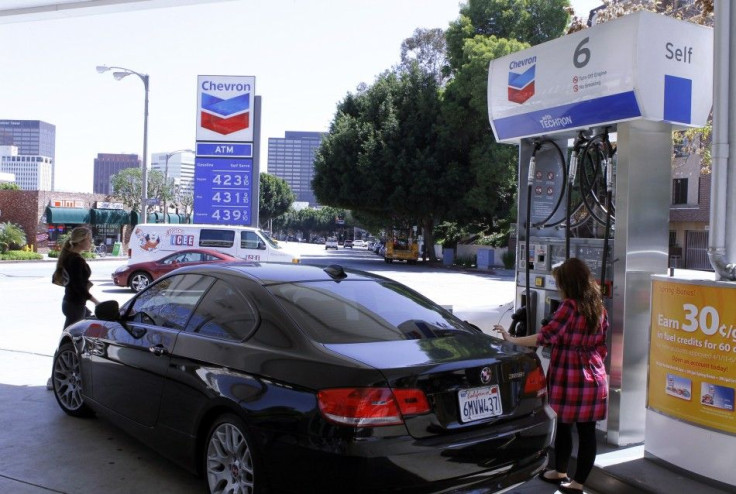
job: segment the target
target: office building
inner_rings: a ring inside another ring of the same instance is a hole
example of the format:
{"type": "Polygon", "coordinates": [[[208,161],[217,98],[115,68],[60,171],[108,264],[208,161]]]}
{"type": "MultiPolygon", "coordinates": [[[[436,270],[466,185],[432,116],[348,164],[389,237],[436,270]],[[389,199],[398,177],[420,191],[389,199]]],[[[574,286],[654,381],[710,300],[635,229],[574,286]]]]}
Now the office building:
{"type": "Polygon", "coordinates": [[[167,153],[153,153],[151,160],[151,169],[160,171],[169,181],[173,180],[176,190],[182,193],[193,193],[195,158],[194,152],[185,151],[187,152],[167,153]],[[167,162],[167,154],[169,157],[167,162]]]}
{"type": "Polygon", "coordinates": [[[121,154],[99,153],[94,161],[93,180],[93,193],[109,195],[113,194],[111,182],[112,177],[121,171],[127,168],[141,168],[141,162],[137,154],[121,154]]]}
{"type": "Polygon", "coordinates": [[[48,191],[52,190],[52,173],[53,167],[51,158],[37,155],[21,155],[17,146],[9,146],[0,146],[0,172],[13,175],[15,183],[23,190],[31,190],[48,191]]]}
{"type": "MultiPolygon", "coordinates": [[[[17,154],[11,155],[7,166],[19,171],[23,176],[23,183],[30,184],[34,182],[47,188],[38,190],[54,190],[55,170],[55,134],[56,130],[54,125],[38,120],[0,120],[0,146],[13,146],[17,148],[17,154]],[[50,180],[45,180],[46,171],[50,169],[50,180]]],[[[15,173],[20,187],[25,188],[20,182],[21,178],[16,171],[2,170],[11,173],[15,173]]]]}
{"type": "Polygon", "coordinates": [[[311,207],[317,204],[311,184],[314,174],[314,157],[325,133],[316,132],[285,131],[285,138],[268,138],[268,172],[286,181],[295,195],[297,202],[307,202],[311,207]]]}

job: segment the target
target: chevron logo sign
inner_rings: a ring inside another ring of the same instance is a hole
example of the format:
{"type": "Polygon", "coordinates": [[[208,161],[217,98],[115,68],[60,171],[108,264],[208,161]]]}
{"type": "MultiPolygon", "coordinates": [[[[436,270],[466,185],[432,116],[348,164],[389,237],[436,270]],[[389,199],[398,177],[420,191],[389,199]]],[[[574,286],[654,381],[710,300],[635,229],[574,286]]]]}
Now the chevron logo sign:
{"type": "Polygon", "coordinates": [[[250,93],[246,93],[229,99],[223,99],[204,92],[201,95],[201,126],[206,129],[216,132],[223,135],[227,135],[237,131],[247,129],[250,123],[250,93]]]}
{"type": "Polygon", "coordinates": [[[509,71],[508,78],[508,100],[520,104],[525,102],[535,94],[535,70],[536,66],[535,64],[530,67],[521,73],[509,71]]]}
{"type": "Polygon", "coordinates": [[[254,128],[257,124],[255,86],[255,76],[233,76],[211,75],[209,76],[198,76],[197,107],[197,127],[196,140],[204,142],[253,142],[254,128]]]}

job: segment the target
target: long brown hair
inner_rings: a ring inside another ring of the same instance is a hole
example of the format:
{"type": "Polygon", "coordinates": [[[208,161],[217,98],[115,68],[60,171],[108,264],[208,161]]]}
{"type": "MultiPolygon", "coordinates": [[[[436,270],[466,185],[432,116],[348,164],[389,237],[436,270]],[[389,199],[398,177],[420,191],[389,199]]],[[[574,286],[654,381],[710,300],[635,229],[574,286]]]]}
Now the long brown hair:
{"type": "Polygon", "coordinates": [[[568,298],[576,301],[578,306],[577,310],[584,316],[588,330],[592,332],[596,331],[600,325],[600,320],[604,310],[600,288],[587,265],[578,258],[570,258],[552,270],[557,286],[564,298],[568,298]]]}
{"type": "Polygon", "coordinates": [[[91,235],[91,231],[88,227],[75,227],[71,232],[69,236],[64,243],[57,259],[55,275],[61,275],[66,258],[72,253],[75,246],[84,241],[86,237],[91,235]]]}

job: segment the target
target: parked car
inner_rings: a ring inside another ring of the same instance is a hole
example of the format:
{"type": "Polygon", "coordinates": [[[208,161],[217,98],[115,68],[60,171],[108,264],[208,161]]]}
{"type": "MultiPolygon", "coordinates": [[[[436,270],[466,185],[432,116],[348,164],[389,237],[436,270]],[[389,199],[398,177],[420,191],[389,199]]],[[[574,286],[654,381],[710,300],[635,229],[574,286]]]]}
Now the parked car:
{"type": "Polygon", "coordinates": [[[352,244],[354,248],[367,248],[368,243],[363,240],[357,239],[358,240],[353,240],[352,244]]]}
{"type": "Polygon", "coordinates": [[[325,250],[332,248],[336,250],[338,249],[338,242],[337,238],[333,237],[330,237],[326,239],[325,244],[325,250]]]}
{"type": "Polygon", "coordinates": [[[344,242],[344,248],[353,248],[353,240],[349,239],[346,239],[344,242]]]}
{"type": "Polygon", "coordinates": [[[135,292],[139,292],[148,286],[151,282],[172,271],[181,267],[213,262],[223,262],[242,261],[242,259],[211,249],[188,249],[179,251],[155,261],[145,261],[121,266],[112,273],[112,280],[116,286],[128,287],[135,292]]]}
{"type": "Polygon", "coordinates": [[[73,417],[97,413],[184,467],[204,475],[210,492],[344,492],[348,485],[350,492],[487,492],[500,490],[531,478],[545,467],[554,425],[554,414],[547,402],[545,379],[539,359],[534,351],[492,338],[411,289],[386,278],[333,265],[328,267],[284,264],[213,263],[180,269],[163,277],[119,307],[115,300],[97,305],[96,316],[65,328],[53,359],[53,390],[60,408],[73,417]]]}

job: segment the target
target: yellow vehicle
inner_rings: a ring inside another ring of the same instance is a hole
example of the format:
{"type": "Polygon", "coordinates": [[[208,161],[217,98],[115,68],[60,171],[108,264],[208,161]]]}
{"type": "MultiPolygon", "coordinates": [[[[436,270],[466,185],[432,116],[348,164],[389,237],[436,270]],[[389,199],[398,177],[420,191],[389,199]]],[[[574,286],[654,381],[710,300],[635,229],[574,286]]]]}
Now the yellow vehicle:
{"type": "Polygon", "coordinates": [[[419,257],[419,247],[416,239],[412,236],[412,232],[408,232],[407,234],[403,234],[395,230],[393,234],[388,236],[385,248],[384,259],[386,263],[390,263],[396,260],[403,260],[410,264],[415,264],[419,257]]]}

